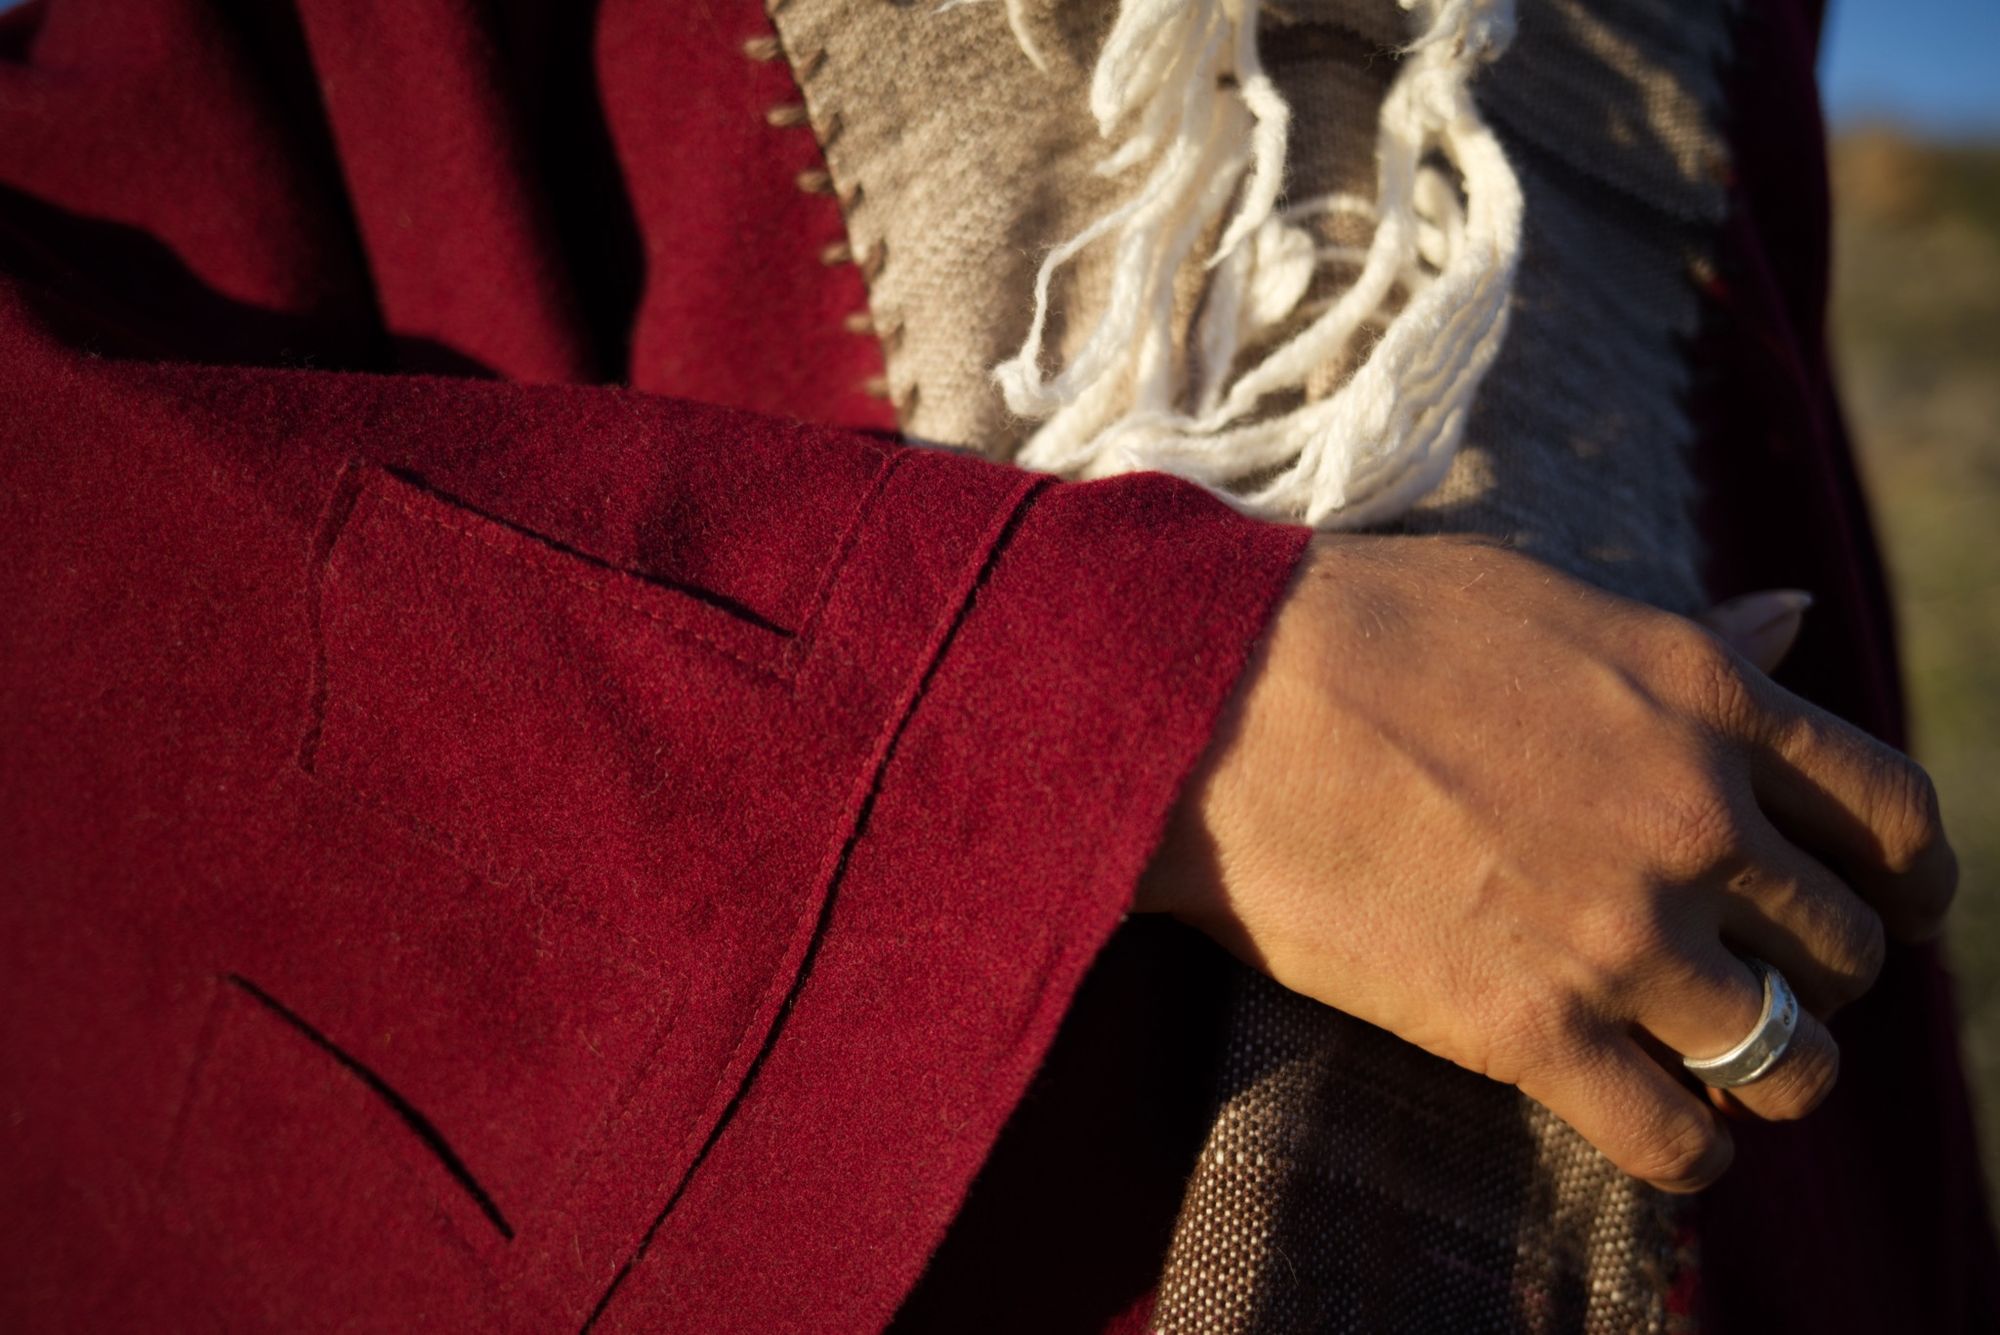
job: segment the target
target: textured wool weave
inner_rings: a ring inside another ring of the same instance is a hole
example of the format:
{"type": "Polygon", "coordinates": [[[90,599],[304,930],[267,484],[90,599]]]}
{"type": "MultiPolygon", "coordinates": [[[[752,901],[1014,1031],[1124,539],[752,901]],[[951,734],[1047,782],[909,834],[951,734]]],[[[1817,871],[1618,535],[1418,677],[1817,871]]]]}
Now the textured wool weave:
{"type": "MultiPolygon", "coordinates": [[[[1627,1178],[1540,1106],[1245,971],[1237,994],[1213,1129],[1185,1198],[1153,1320],[1165,1331],[1499,1329],[1641,1331],[1670,1328],[1669,1297],[1690,1263],[1675,1204],[1627,1178]]],[[[1600,585],[1680,611],[1700,606],[1684,349],[1699,316],[1698,282],[1724,208],[1725,149],[1715,122],[1733,7],[1725,0],[1529,0],[1510,51],[1480,76],[1479,95],[1526,194],[1525,236],[1508,331],[1447,477],[1388,528],[1491,534],[1600,585]]],[[[968,6],[938,14],[853,0],[787,0],[772,10],[823,139],[857,253],[868,256],[873,310],[902,424],[909,435],[1013,458],[1029,426],[1008,412],[987,373],[1026,337],[1035,273],[1049,249],[1119,204],[1121,184],[1093,171],[1104,155],[1084,89],[1113,14],[1110,3],[968,6]]],[[[1376,121],[1410,31],[1396,6],[1367,0],[1310,0],[1266,25],[1261,56],[1292,109],[1289,197],[1373,197],[1376,121]]],[[[1076,355],[1112,280],[1110,260],[1086,249],[1057,277],[1046,340],[1064,362],[1076,355]]],[[[1367,209],[1328,214],[1327,251],[1359,256],[1373,238],[1367,209]]],[[[1194,329],[1207,283],[1197,246],[1173,293],[1181,329],[1194,329]]],[[[1334,300],[1356,269],[1332,265],[1305,300],[1334,300]]],[[[1307,395],[1332,394],[1354,368],[1336,360],[1316,372],[1307,395]]]]}

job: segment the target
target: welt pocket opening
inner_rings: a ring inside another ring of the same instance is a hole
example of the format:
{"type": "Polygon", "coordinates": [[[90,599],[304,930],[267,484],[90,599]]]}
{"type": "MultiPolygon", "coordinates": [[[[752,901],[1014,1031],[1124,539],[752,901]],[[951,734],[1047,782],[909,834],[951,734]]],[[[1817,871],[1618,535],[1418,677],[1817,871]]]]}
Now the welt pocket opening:
{"type": "MultiPolygon", "coordinates": [[[[565,586],[644,619],[667,636],[712,652],[759,672],[788,677],[810,635],[780,625],[727,595],[625,568],[457,500],[395,470],[356,461],[345,467],[324,513],[314,547],[314,616],[323,619],[326,585],[354,548],[399,545],[418,551],[433,565],[449,564],[455,556],[484,556],[485,573],[497,580],[537,578],[552,587],[565,586]]],[[[382,596],[395,596],[397,589],[383,588],[382,596]]]]}
{"type": "Polygon", "coordinates": [[[297,764],[492,882],[544,884],[669,869],[649,833],[696,779],[726,782],[741,747],[731,736],[760,708],[787,712],[793,705],[793,675],[811,636],[779,628],[743,607],[645,579],[466,508],[382,468],[350,465],[323,522],[313,568],[311,684],[297,764]],[[713,718],[711,701],[734,700],[729,720],[713,718]]]}
{"type": "Polygon", "coordinates": [[[486,1218],[504,1241],[511,1242],[516,1234],[498,1204],[450,1144],[441,1130],[382,1076],[263,989],[238,973],[223,974],[222,982],[250,999],[277,1021],[283,1023],[327,1055],[375,1095],[388,1110],[399,1118],[486,1218]]]}
{"type": "MultiPolygon", "coordinates": [[[[282,967],[229,960],[376,1071],[419,1117],[403,1117],[471,1198],[485,1191],[494,1231],[537,1243],[549,1218],[597,1219],[603,1236],[584,1240],[589,1265],[628,1248],[654,1203],[629,1196],[632,1179],[678,1181],[740,1079],[739,1054],[761,1037],[757,1008],[796,972],[786,922],[810,923],[830,852],[844,836],[849,769],[796,783],[793,821],[760,820],[741,794],[771,782],[771,754],[820,737],[820,673],[842,665],[849,553],[867,538],[876,491],[862,493],[847,529],[790,588],[817,590],[782,604],[799,633],[627,572],[473,511],[383,469],[355,465],[343,474],[311,555],[310,635],[300,659],[306,819],[333,832],[352,868],[319,891],[282,967]],[[824,656],[792,678],[818,620],[825,621],[824,656]],[[371,961],[350,980],[347,956],[371,961]]],[[[385,1120],[369,1134],[400,1133],[385,1120]]]]}

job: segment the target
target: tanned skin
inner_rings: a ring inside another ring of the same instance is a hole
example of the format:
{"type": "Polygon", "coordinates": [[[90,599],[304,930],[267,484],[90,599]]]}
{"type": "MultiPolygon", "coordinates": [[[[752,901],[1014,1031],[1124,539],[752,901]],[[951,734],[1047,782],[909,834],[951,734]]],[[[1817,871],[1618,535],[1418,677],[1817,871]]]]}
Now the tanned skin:
{"type": "Polygon", "coordinates": [[[1833,1088],[1840,1056],[1823,1020],[1874,984],[1888,937],[1919,941],[1939,932],[1958,877],[1929,777],[1908,758],[1774,684],[1765,674],[1795,633],[1802,597],[1772,593],[1717,609],[1704,625],[1605,593],[1494,543],[1438,537],[1333,536],[1316,539],[1141,887],[1138,908],[1181,917],[1281,983],[1540,1100],[1630,1174],[1673,1192],[1701,1189],[1724,1171],[1733,1152],[1719,1106],[1777,1120],[1805,1115],[1833,1088]],[[1738,954],[1767,959],[1791,980],[1805,1009],[1788,1053],[1771,1075],[1728,1096],[1690,1092],[1674,1054],[1705,1058],[1729,1049],[1755,1025],[1762,991],[1738,954]]]}

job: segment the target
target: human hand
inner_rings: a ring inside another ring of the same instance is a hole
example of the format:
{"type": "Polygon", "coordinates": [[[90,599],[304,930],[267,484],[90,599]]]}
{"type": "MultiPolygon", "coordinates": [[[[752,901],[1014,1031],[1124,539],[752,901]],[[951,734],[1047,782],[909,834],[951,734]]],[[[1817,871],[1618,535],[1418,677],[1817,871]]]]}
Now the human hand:
{"type": "MultiPolygon", "coordinates": [[[[1885,931],[1908,940],[1936,933],[1955,890],[1956,869],[1927,776],[1908,759],[1777,686],[1716,635],[1693,622],[1597,590],[1505,548],[1467,538],[1344,536],[1318,539],[1141,886],[1137,908],[1180,916],[1280,982],[1544,1102],[1626,1171],[1668,1190],[1697,1190],[1723,1172],[1732,1151],[1726,1128],[1683,1082],[1675,1054],[1706,1057],[1728,1049],[1757,1022],[1762,991],[1735,950],[1767,960],[1788,975],[1805,1009],[1786,1056],[1767,1077],[1731,1092],[1731,1101],[1766,1119],[1803,1116],[1833,1087],[1839,1052],[1820,1019],[1868,990],[1882,965],[1885,931]]],[[[1708,619],[1748,642],[1773,608],[1769,598],[1733,620],[1727,604],[1708,619]]],[[[1768,635],[1745,645],[1773,664],[1790,635],[1768,635]]]]}

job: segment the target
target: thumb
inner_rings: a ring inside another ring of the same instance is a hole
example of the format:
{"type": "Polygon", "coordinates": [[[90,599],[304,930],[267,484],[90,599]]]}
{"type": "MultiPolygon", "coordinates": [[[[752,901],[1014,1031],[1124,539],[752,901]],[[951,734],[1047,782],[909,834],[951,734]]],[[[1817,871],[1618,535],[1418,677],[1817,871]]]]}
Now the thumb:
{"type": "Polygon", "coordinates": [[[1800,630],[1804,612],[1813,602],[1811,595],[1801,590],[1768,590],[1746,594],[1720,602],[1703,614],[1699,619],[1766,674],[1774,671],[1790,650],[1800,630]]]}

